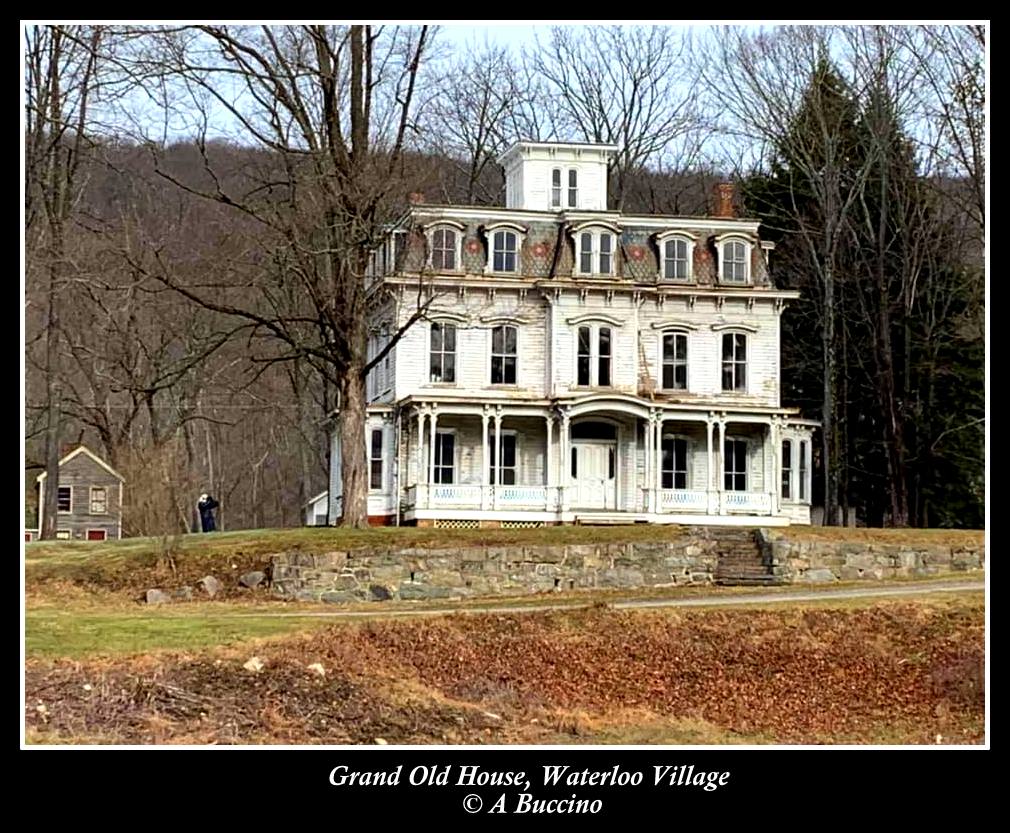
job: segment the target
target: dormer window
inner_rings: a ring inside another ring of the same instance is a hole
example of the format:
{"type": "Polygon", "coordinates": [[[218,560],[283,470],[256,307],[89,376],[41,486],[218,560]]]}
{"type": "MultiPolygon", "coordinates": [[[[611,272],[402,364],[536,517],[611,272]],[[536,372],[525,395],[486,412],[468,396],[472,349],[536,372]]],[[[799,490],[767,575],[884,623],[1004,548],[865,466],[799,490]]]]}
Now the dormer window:
{"type": "Polygon", "coordinates": [[[488,261],[485,268],[485,272],[503,274],[515,274],[520,271],[521,259],[520,255],[522,244],[526,231],[525,227],[512,223],[495,223],[484,228],[488,243],[488,261]]]}
{"type": "Polygon", "coordinates": [[[716,239],[719,251],[720,277],[721,282],[735,284],[745,284],[750,282],[750,261],[751,241],[743,238],[722,236],[716,239]]]}
{"type": "Polygon", "coordinates": [[[461,248],[463,233],[465,229],[464,224],[448,221],[445,221],[428,226],[425,230],[429,253],[428,264],[431,269],[443,272],[451,272],[460,271],[462,267],[461,248]]]}
{"type": "Polygon", "coordinates": [[[500,272],[515,272],[517,265],[518,239],[516,233],[508,231],[498,231],[493,234],[492,256],[493,260],[493,271],[500,272]]]}
{"type": "Polygon", "coordinates": [[[659,280],[666,281],[687,282],[693,280],[693,258],[694,240],[690,235],[683,233],[668,232],[657,236],[656,240],[660,257],[659,280]]]}
{"type": "Polygon", "coordinates": [[[609,226],[597,226],[591,228],[582,226],[575,230],[576,256],[576,275],[583,276],[608,277],[615,275],[615,258],[617,229],[609,226]]]}

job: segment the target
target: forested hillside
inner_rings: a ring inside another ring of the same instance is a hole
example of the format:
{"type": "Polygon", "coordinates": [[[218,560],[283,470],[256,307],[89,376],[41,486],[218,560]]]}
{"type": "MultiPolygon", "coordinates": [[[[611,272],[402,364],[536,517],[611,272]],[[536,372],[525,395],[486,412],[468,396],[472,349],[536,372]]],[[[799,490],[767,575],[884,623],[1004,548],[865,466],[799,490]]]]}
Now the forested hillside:
{"type": "Polygon", "coordinates": [[[304,502],[326,485],[328,417],[339,395],[353,406],[363,389],[368,334],[359,325],[367,254],[413,193],[438,203],[504,203],[504,186],[496,156],[516,139],[614,142],[622,147],[611,174],[611,207],[642,213],[705,214],[715,182],[734,180],[742,212],[763,220],[775,283],[804,293],[783,315],[783,400],[826,424],[816,457],[815,498],[831,523],[981,527],[984,513],[985,360],[985,30],[977,27],[781,27],[760,32],[732,27],[686,34],[669,28],[557,27],[538,49],[516,54],[493,46],[452,54],[431,29],[392,27],[56,27],[33,27],[25,31],[25,378],[26,522],[35,523],[35,478],[68,447],[84,441],[126,476],[128,484],[124,534],[168,534],[191,527],[195,497],[208,490],[220,500],[224,528],[298,525],[304,502]]]}

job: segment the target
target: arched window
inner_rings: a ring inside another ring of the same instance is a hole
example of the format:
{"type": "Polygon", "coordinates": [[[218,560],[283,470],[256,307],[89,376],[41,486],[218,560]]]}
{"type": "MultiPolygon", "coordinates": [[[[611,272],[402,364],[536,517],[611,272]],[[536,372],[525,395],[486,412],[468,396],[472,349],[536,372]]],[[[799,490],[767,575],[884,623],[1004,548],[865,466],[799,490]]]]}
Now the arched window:
{"type": "Polygon", "coordinates": [[[688,333],[680,331],[667,331],[662,333],[661,340],[661,388],[667,390],[688,390],[688,333]]]}
{"type": "Polygon", "coordinates": [[[719,273],[721,282],[733,284],[745,284],[750,282],[750,264],[751,242],[740,237],[720,236],[717,240],[719,255],[719,273]]]}
{"type": "Polygon", "coordinates": [[[512,222],[497,222],[483,227],[482,232],[486,236],[488,252],[488,259],[484,269],[485,273],[500,274],[515,274],[521,272],[521,248],[528,228],[512,222]]]}
{"type": "Polygon", "coordinates": [[[453,221],[442,221],[426,227],[425,231],[428,243],[428,266],[434,270],[444,272],[455,272],[462,270],[461,253],[462,237],[466,227],[461,224],[453,221]]]}
{"type": "Polygon", "coordinates": [[[693,279],[693,260],[694,240],[689,234],[668,232],[657,236],[656,240],[659,252],[659,280],[666,281],[686,282],[693,279]]]}
{"type": "Polygon", "coordinates": [[[575,263],[576,265],[575,276],[610,277],[615,273],[618,228],[610,225],[597,224],[591,225],[585,224],[573,229],[576,251],[575,263]]]}
{"type": "Polygon", "coordinates": [[[456,325],[446,322],[432,322],[430,334],[430,383],[456,383],[456,325]]]}
{"type": "Polygon", "coordinates": [[[747,336],[742,333],[725,332],[722,336],[722,391],[729,391],[747,392],[747,336]]]}
{"type": "Polygon", "coordinates": [[[503,325],[492,328],[491,356],[491,367],[490,378],[491,384],[505,384],[514,385],[517,381],[517,353],[518,331],[515,326],[503,325]]]}

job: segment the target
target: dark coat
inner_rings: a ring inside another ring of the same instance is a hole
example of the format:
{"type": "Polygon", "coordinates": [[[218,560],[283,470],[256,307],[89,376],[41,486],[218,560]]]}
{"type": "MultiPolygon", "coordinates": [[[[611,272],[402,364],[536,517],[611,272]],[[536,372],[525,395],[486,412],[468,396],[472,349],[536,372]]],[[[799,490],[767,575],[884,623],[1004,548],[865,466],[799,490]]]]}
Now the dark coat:
{"type": "Polygon", "coordinates": [[[208,496],[206,500],[200,500],[197,505],[200,514],[201,526],[203,532],[210,532],[216,529],[213,510],[220,505],[212,496],[208,496]]]}

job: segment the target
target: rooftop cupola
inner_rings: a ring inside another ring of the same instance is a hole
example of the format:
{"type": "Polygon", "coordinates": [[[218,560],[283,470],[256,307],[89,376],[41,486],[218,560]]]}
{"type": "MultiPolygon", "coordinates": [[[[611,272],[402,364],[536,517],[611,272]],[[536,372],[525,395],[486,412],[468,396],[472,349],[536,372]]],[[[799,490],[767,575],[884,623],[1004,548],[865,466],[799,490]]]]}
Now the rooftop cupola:
{"type": "Polygon", "coordinates": [[[515,144],[499,157],[499,163],[504,167],[506,186],[506,208],[546,211],[602,211],[607,209],[607,183],[608,165],[619,148],[615,145],[604,144],[554,143],[521,141],[515,144]]]}

